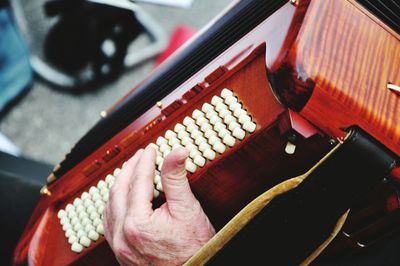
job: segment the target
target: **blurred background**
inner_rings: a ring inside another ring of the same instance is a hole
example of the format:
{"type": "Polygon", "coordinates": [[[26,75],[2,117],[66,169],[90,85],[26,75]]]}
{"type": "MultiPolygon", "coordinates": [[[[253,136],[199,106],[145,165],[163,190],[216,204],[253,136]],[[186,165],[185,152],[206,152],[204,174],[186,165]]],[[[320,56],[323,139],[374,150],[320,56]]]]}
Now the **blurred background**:
{"type": "Polygon", "coordinates": [[[16,19],[16,25],[26,45],[33,71],[33,79],[20,89],[16,96],[9,100],[1,111],[0,124],[0,131],[14,148],[15,154],[52,165],[59,163],[70,149],[99,119],[101,111],[106,110],[147,76],[159,62],[191,35],[197,31],[230,4],[231,0],[195,0],[180,6],[178,1],[163,0],[164,4],[145,3],[141,1],[133,1],[139,8],[140,12],[136,10],[127,12],[131,7],[128,1],[123,0],[109,1],[105,4],[83,1],[10,0],[12,14],[16,19]],[[125,46],[119,47],[118,42],[112,35],[123,31],[125,46]],[[108,62],[104,55],[112,55],[121,53],[108,62]],[[121,64],[121,54],[130,57],[121,64]],[[101,51],[103,58],[98,54],[93,51],[101,51]],[[136,18],[131,19],[132,12],[136,14],[136,18]],[[123,28],[114,27],[117,23],[123,28]],[[95,38],[87,38],[93,34],[95,38]],[[63,52],[65,57],[59,57],[63,52]],[[143,17],[142,22],[138,17],[143,17]]]}
{"type": "Polygon", "coordinates": [[[40,196],[39,192],[45,183],[54,166],[60,162],[78,140],[100,119],[101,112],[108,109],[151,73],[157,65],[231,3],[231,0],[60,0],[0,0],[0,203],[0,225],[5,233],[0,241],[0,265],[10,265],[13,252],[27,222],[40,196]]]}

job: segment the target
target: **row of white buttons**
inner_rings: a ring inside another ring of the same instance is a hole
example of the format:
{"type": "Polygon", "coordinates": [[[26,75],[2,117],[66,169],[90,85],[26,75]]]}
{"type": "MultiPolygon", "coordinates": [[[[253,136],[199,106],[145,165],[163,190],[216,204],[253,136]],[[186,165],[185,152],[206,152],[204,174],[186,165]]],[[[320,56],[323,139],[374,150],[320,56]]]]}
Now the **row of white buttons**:
{"type": "Polygon", "coordinates": [[[89,247],[92,241],[98,240],[100,236],[104,234],[102,215],[106,203],[107,203],[109,195],[109,191],[120,171],[117,167],[112,174],[107,175],[105,179],[98,182],[97,186],[93,186],[87,191],[82,193],[79,198],[75,198],[72,204],[71,203],[67,204],[65,208],[60,210],[57,214],[68,241],[71,245],[71,250],[79,254],[83,249],[83,247],[89,247]]]}
{"type": "MultiPolygon", "coordinates": [[[[255,131],[256,125],[231,90],[225,88],[221,92],[221,97],[215,96],[211,99],[211,103],[204,103],[201,110],[194,110],[191,117],[185,117],[182,122],[175,125],[173,130],[166,130],[164,137],[158,137],[155,144],[151,143],[157,152],[157,156],[156,163],[158,171],[160,171],[165,157],[175,148],[181,146],[186,147],[190,153],[186,163],[186,169],[193,174],[196,171],[198,166],[203,167],[207,160],[211,161],[215,159],[217,153],[222,154],[226,149],[226,145],[232,147],[234,146],[236,139],[241,140],[245,137],[246,131],[250,133],[255,131]]],[[[161,183],[154,182],[158,186],[162,188],[161,183]]]]}

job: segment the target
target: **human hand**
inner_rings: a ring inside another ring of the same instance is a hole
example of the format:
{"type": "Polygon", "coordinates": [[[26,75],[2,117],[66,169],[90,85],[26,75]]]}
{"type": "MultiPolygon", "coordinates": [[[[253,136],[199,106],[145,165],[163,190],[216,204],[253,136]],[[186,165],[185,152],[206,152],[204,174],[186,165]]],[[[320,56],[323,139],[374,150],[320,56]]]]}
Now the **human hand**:
{"type": "Polygon", "coordinates": [[[109,201],[104,211],[104,219],[105,237],[121,265],[181,265],[199,250],[215,233],[214,229],[200,204],[191,191],[186,175],[185,162],[189,152],[185,149],[179,148],[171,151],[165,159],[162,167],[161,178],[166,201],[160,208],[152,210],[153,188],[154,190],[153,179],[155,171],[155,165],[156,151],[149,145],[145,150],[141,149],[124,166],[110,191],[109,201]]]}

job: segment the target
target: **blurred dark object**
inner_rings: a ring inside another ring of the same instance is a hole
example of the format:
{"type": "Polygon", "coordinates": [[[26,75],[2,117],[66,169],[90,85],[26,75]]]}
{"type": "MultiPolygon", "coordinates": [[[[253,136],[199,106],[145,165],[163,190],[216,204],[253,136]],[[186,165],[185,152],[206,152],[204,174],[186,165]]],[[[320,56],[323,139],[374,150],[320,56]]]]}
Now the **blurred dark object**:
{"type": "Polygon", "coordinates": [[[0,208],[0,227],[4,230],[4,234],[0,241],[0,265],[11,265],[11,260],[14,249],[31,214],[40,196],[40,188],[44,185],[46,181],[45,177],[52,171],[52,167],[48,164],[25,158],[17,157],[0,151],[0,193],[1,197],[0,208]]]}
{"type": "Polygon", "coordinates": [[[59,16],[59,22],[49,31],[45,44],[45,54],[49,62],[53,64],[61,70],[71,75],[76,76],[83,72],[87,68],[91,69],[92,75],[87,78],[93,82],[104,82],[111,81],[118,77],[123,68],[124,60],[129,43],[133,41],[143,30],[134,13],[128,10],[80,0],[55,0],[46,3],[45,7],[46,13],[50,16],[59,16]]]}
{"type": "Polygon", "coordinates": [[[73,92],[78,92],[99,87],[105,83],[113,81],[120,76],[124,69],[134,66],[159,54],[165,47],[166,39],[164,31],[150,16],[134,3],[127,0],[40,0],[34,4],[26,0],[11,0],[11,5],[19,26],[27,39],[32,51],[30,59],[33,69],[41,78],[50,83],[56,88],[73,92]]]}
{"type": "Polygon", "coordinates": [[[14,23],[13,17],[9,7],[6,4],[3,0],[0,4],[0,82],[0,114],[3,114],[22,93],[22,92],[28,88],[32,81],[32,73],[29,61],[29,52],[14,23]]]}

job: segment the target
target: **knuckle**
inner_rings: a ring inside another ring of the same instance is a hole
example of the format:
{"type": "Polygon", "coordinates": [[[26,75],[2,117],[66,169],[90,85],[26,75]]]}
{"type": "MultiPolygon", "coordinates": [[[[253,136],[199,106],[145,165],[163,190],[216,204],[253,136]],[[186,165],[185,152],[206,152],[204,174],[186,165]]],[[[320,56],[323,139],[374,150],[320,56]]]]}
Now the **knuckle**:
{"type": "Polygon", "coordinates": [[[113,251],[117,258],[125,260],[128,258],[129,258],[130,254],[129,248],[120,241],[114,241],[113,246],[113,251]]]}
{"type": "Polygon", "coordinates": [[[123,226],[123,232],[126,237],[129,241],[130,242],[135,242],[139,239],[140,239],[141,234],[141,230],[132,222],[125,222],[123,226]]]}

